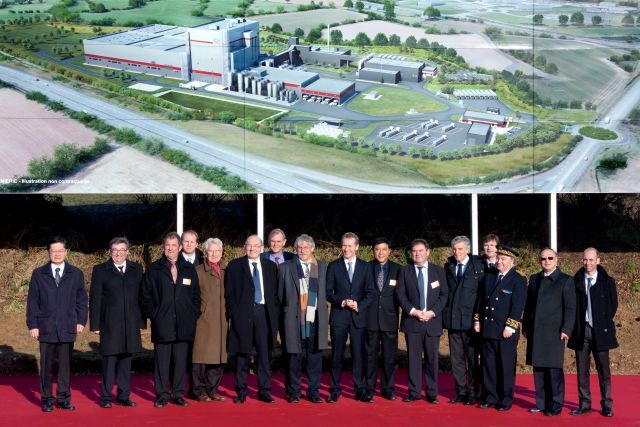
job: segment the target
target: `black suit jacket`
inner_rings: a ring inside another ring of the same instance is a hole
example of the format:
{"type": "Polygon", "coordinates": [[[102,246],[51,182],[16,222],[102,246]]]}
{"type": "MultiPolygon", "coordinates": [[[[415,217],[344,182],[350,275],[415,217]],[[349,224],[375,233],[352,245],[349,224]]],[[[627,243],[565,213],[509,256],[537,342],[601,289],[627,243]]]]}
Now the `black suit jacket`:
{"type": "Polygon", "coordinates": [[[27,300],[27,328],[32,329],[39,328],[39,341],[48,343],[69,342],[74,342],[77,334],[76,330],[77,324],[85,325],[87,321],[88,305],[87,295],[84,285],[83,271],[65,261],[65,267],[58,286],[57,286],[49,263],[35,269],[32,273],[27,300]]]}
{"type": "MultiPolygon", "coordinates": [[[[204,254],[200,249],[196,248],[195,253],[194,261],[192,266],[197,267],[199,265],[204,263],[204,254]]],[[[182,250],[180,256],[184,259],[183,251],[182,250]]]]}
{"type": "Polygon", "coordinates": [[[167,259],[164,255],[158,260],[151,263],[143,277],[143,281],[141,293],[141,303],[144,315],[151,320],[152,343],[161,343],[179,341],[194,341],[196,322],[200,314],[200,293],[198,276],[192,264],[179,255],[176,262],[178,271],[177,282],[173,283],[169,264],[167,259]]]}
{"type": "Polygon", "coordinates": [[[505,327],[508,326],[516,330],[508,340],[518,340],[521,328],[521,322],[527,296],[527,282],[525,277],[517,273],[516,269],[512,268],[504,276],[499,285],[495,286],[499,272],[491,272],[486,275],[478,301],[476,313],[473,318],[481,322],[481,334],[483,338],[489,339],[504,340],[502,335],[505,327]]]}
{"type": "Polygon", "coordinates": [[[465,331],[470,330],[473,326],[473,318],[478,296],[478,290],[484,278],[485,272],[485,263],[476,256],[470,255],[460,283],[459,284],[456,276],[457,268],[457,262],[454,257],[450,257],[444,267],[446,273],[447,283],[449,288],[448,301],[443,313],[443,324],[445,329],[457,331],[465,331]]]}
{"type": "MultiPolygon", "coordinates": [[[[230,329],[228,337],[228,347],[230,352],[250,353],[252,349],[253,337],[253,313],[255,289],[248,257],[244,256],[233,260],[228,264],[225,275],[225,301],[226,315],[230,323],[230,329]]],[[[271,337],[270,344],[275,345],[275,337],[278,329],[279,311],[277,272],[275,263],[265,261],[261,259],[260,263],[263,281],[264,295],[269,332],[271,337]]]]}
{"type": "MultiPolygon", "coordinates": [[[[593,331],[592,338],[592,344],[595,351],[604,351],[618,347],[614,319],[618,304],[616,285],[614,278],[609,275],[603,267],[597,266],[598,273],[596,284],[591,287],[590,296],[592,304],[593,331]]],[[[577,310],[576,321],[568,343],[568,347],[575,350],[582,350],[584,342],[584,333],[586,321],[587,298],[584,281],[584,268],[581,268],[574,277],[574,281],[577,298],[577,310]]]]}
{"type": "Polygon", "coordinates": [[[100,331],[100,345],[99,349],[102,355],[109,355],[142,352],[140,333],[140,329],[143,325],[143,318],[139,300],[143,273],[142,266],[127,259],[125,273],[121,274],[110,258],[107,262],[97,265],[93,268],[90,292],[90,331],[100,331]]]}
{"type": "Polygon", "coordinates": [[[409,315],[412,308],[419,309],[420,305],[420,295],[414,263],[400,267],[397,289],[396,290],[398,300],[403,311],[402,313],[401,328],[404,333],[417,333],[426,331],[428,336],[441,336],[443,327],[442,316],[442,311],[447,303],[448,295],[448,287],[444,270],[442,267],[429,262],[427,265],[427,311],[433,311],[436,317],[427,322],[422,322],[409,315]]]}
{"type": "MultiPolygon", "coordinates": [[[[264,260],[274,262],[270,260],[271,251],[269,251],[261,253],[260,258],[261,256],[261,260],[264,260]]],[[[285,262],[290,260],[293,258],[294,254],[290,252],[284,251],[283,250],[283,255],[285,262]]]]}
{"type": "Polygon", "coordinates": [[[327,270],[327,282],[326,286],[327,300],[331,305],[330,324],[332,326],[348,327],[351,323],[357,328],[365,328],[367,325],[367,310],[373,299],[373,279],[370,267],[367,262],[359,258],[356,258],[352,280],[350,283],[343,256],[329,263],[327,270]],[[357,301],[358,305],[358,312],[355,312],[341,305],[345,299],[351,299],[357,301]]]}
{"type": "Polygon", "coordinates": [[[395,292],[397,284],[398,274],[400,266],[396,263],[392,261],[387,261],[387,270],[384,279],[384,284],[381,292],[378,288],[377,281],[376,266],[380,264],[375,260],[369,263],[373,280],[373,299],[367,311],[367,329],[370,331],[382,331],[395,332],[398,330],[399,312],[399,304],[395,292]]]}

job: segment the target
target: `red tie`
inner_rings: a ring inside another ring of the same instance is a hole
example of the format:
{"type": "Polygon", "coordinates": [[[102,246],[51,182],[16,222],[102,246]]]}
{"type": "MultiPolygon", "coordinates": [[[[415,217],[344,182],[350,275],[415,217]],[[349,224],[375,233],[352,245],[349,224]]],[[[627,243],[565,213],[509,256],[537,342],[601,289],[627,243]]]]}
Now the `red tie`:
{"type": "Polygon", "coordinates": [[[171,266],[170,269],[172,277],[173,283],[176,284],[177,280],[178,273],[176,265],[176,263],[170,261],[171,266]]]}
{"type": "Polygon", "coordinates": [[[279,265],[279,257],[275,257],[275,262],[277,269],[279,265]]]}

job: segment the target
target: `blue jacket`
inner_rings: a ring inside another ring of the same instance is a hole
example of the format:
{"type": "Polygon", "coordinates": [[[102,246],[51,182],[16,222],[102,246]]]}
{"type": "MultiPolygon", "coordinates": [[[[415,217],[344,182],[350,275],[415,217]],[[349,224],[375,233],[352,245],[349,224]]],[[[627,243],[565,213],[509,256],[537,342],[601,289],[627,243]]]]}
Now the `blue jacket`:
{"type": "Polygon", "coordinates": [[[84,276],[81,270],[65,261],[65,267],[59,285],[56,285],[51,269],[51,264],[47,263],[33,271],[29,287],[27,303],[27,328],[32,329],[39,328],[39,341],[51,343],[68,342],[75,342],[77,333],[76,324],[85,325],[88,317],[88,299],[85,287],[84,276]]]}

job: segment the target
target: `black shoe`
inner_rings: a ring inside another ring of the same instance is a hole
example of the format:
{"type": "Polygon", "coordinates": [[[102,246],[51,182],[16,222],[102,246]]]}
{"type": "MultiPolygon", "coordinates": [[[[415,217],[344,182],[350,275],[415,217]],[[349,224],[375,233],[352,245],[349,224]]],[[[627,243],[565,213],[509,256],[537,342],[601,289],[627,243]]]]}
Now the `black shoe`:
{"type": "Polygon", "coordinates": [[[306,399],[313,403],[323,403],[323,401],[320,397],[319,395],[316,394],[312,395],[308,395],[306,399]]]}
{"type": "Polygon", "coordinates": [[[613,417],[613,413],[611,409],[603,409],[601,413],[603,415],[601,416],[609,417],[613,417]]]}
{"type": "Polygon", "coordinates": [[[168,402],[167,401],[165,398],[158,398],[154,403],[154,407],[158,408],[162,408],[166,406],[168,402]]]}
{"type": "Polygon", "coordinates": [[[109,401],[102,401],[104,402],[100,402],[100,407],[103,408],[112,408],[112,403],[109,401]]]}
{"type": "Polygon", "coordinates": [[[570,411],[570,415],[578,416],[591,413],[591,409],[589,408],[583,408],[581,407],[574,410],[570,411]]]}
{"type": "Polygon", "coordinates": [[[384,394],[383,392],[382,397],[388,400],[392,400],[392,401],[397,399],[397,397],[393,391],[385,393],[384,394]]]}
{"type": "Polygon", "coordinates": [[[496,407],[496,405],[491,403],[485,402],[484,402],[479,405],[476,407],[483,409],[487,409],[496,407]]]}
{"type": "Polygon", "coordinates": [[[275,403],[275,399],[271,396],[271,394],[267,392],[263,393],[259,393],[258,398],[258,400],[267,403],[275,403]]]}
{"type": "Polygon", "coordinates": [[[562,410],[562,408],[558,408],[553,410],[545,411],[545,415],[548,416],[557,416],[561,414],[562,410]]]}
{"type": "Polygon", "coordinates": [[[455,397],[449,400],[449,403],[455,404],[460,403],[466,401],[466,397],[462,395],[456,395],[455,397]]]}
{"type": "Polygon", "coordinates": [[[530,413],[538,413],[543,412],[543,410],[536,407],[532,408],[531,408],[527,411],[530,413]]]}
{"type": "Polygon", "coordinates": [[[52,412],[54,408],[54,407],[53,403],[45,402],[42,406],[42,411],[45,412],[52,412]]]}
{"type": "Polygon", "coordinates": [[[128,407],[134,407],[136,406],[136,402],[132,401],[129,399],[124,400],[118,399],[115,402],[116,405],[128,407]]]}
{"type": "Polygon", "coordinates": [[[500,405],[496,408],[498,411],[505,412],[511,410],[511,406],[501,405],[500,405]]]}
{"type": "Polygon", "coordinates": [[[420,400],[420,397],[415,395],[409,394],[411,395],[406,396],[403,400],[403,402],[412,402],[420,400]]]}
{"type": "Polygon", "coordinates": [[[332,392],[329,396],[327,400],[328,403],[335,403],[339,400],[340,394],[341,393],[336,392],[332,392]]]}
{"type": "Polygon", "coordinates": [[[287,398],[287,402],[290,403],[299,403],[300,401],[300,399],[298,395],[289,395],[287,398]]]}
{"type": "Polygon", "coordinates": [[[57,408],[66,410],[73,411],[76,409],[74,405],[73,405],[69,402],[58,402],[56,405],[57,408]]]}
{"type": "Polygon", "coordinates": [[[465,404],[463,405],[471,405],[475,404],[477,399],[475,395],[471,395],[466,397],[463,403],[465,404]]]}
{"type": "Polygon", "coordinates": [[[172,399],[172,403],[178,406],[180,406],[184,407],[189,406],[189,403],[182,397],[178,397],[180,398],[172,399]]]}
{"type": "Polygon", "coordinates": [[[361,401],[367,403],[373,403],[374,399],[374,391],[368,391],[363,393],[361,401]]]}
{"type": "Polygon", "coordinates": [[[242,394],[238,394],[233,400],[233,403],[237,403],[241,404],[245,403],[246,399],[246,394],[240,393],[242,394]]]}
{"type": "Polygon", "coordinates": [[[437,397],[427,397],[426,400],[428,403],[433,404],[439,404],[437,397]]]}

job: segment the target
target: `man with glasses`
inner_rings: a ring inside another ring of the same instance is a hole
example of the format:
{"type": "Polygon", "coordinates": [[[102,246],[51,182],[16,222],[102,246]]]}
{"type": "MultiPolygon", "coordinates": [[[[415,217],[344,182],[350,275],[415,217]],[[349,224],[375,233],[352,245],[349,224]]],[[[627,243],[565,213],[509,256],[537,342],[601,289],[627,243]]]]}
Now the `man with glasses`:
{"type": "Polygon", "coordinates": [[[188,406],[188,402],[184,399],[185,391],[185,378],[189,345],[195,338],[196,321],[200,314],[200,293],[198,277],[194,267],[179,254],[182,249],[180,235],[175,232],[168,232],[163,239],[163,257],[150,264],[144,276],[141,293],[141,302],[145,316],[151,319],[151,338],[154,345],[154,381],[156,396],[155,407],[160,408],[166,406],[169,401],[178,406],[188,406]]]}
{"type": "Polygon", "coordinates": [[[532,413],[544,412],[548,416],[556,416],[561,413],[564,402],[564,375],[563,368],[565,344],[571,334],[575,321],[575,313],[576,297],[572,278],[559,270],[557,253],[553,249],[545,248],[538,254],[542,271],[530,277],[523,321],[523,335],[527,340],[527,356],[526,364],[533,365],[536,401],[536,406],[528,411],[532,413]]]}
{"type": "Polygon", "coordinates": [[[249,369],[249,359],[254,346],[257,354],[258,376],[258,400],[267,403],[276,402],[271,395],[271,358],[278,326],[279,311],[277,273],[275,263],[261,260],[260,254],[263,246],[261,238],[256,235],[249,235],[244,244],[245,256],[229,261],[224,280],[226,315],[230,322],[230,328],[228,338],[228,352],[236,354],[235,387],[237,394],[234,403],[245,403],[247,393],[247,377],[249,369]]]}
{"type": "Polygon", "coordinates": [[[90,330],[100,338],[99,350],[102,356],[102,377],[100,407],[111,408],[113,400],[112,392],[113,386],[117,384],[117,395],[115,403],[122,406],[132,407],[137,405],[130,398],[130,381],[132,354],[142,351],[140,329],[143,325],[139,296],[143,273],[142,265],[127,259],[130,241],[125,237],[115,237],[110,242],[110,259],[94,267],[92,275],[90,293],[90,330]]]}
{"type": "Polygon", "coordinates": [[[577,416],[591,412],[590,372],[590,354],[594,357],[600,388],[602,415],[606,417],[612,417],[611,375],[609,361],[609,350],[618,347],[614,319],[617,309],[618,303],[615,279],[600,265],[600,254],[596,248],[587,248],[583,253],[583,267],[574,275],[574,280],[577,297],[577,316],[573,331],[568,342],[568,348],[575,350],[578,376],[579,407],[570,413],[577,416]]]}
{"type": "Polygon", "coordinates": [[[49,262],[33,271],[29,285],[26,313],[26,321],[30,336],[40,342],[40,388],[43,412],[52,412],[55,400],[57,408],[73,411],[76,407],[71,404],[70,383],[70,363],[74,342],[78,334],[82,332],[87,320],[88,304],[82,271],[65,260],[68,254],[67,242],[64,238],[57,236],[51,239],[48,244],[49,262]],[[52,381],[56,359],[58,363],[56,398],[52,393],[52,381]]]}
{"type": "Polygon", "coordinates": [[[422,384],[422,356],[424,353],[426,381],[426,401],[432,404],[438,404],[438,362],[440,337],[443,333],[442,312],[447,302],[448,296],[448,287],[444,269],[438,265],[428,262],[430,251],[429,245],[425,239],[414,239],[410,246],[412,263],[400,268],[396,293],[402,310],[401,328],[406,338],[409,368],[408,377],[408,383],[409,393],[403,402],[411,402],[420,400],[422,384]]]}
{"type": "Polygon", "coordinates": [[[484,289],[480,291],[474,319],[474,328],[482,337],[482,354],[483,376],[485,391],[484,402],[479,405],[481,409],[495,408],[499,411],[509,411],[512,407],[514,395],[517,352],[517,344],[519,337],[520,326],[527,295],[527,283],[525,278],[515,270],[515,259],[518,255],[516,251],[504,245],[497,245],[497,252],[496,271],[487,274],[484,284],[484,289]]]}

